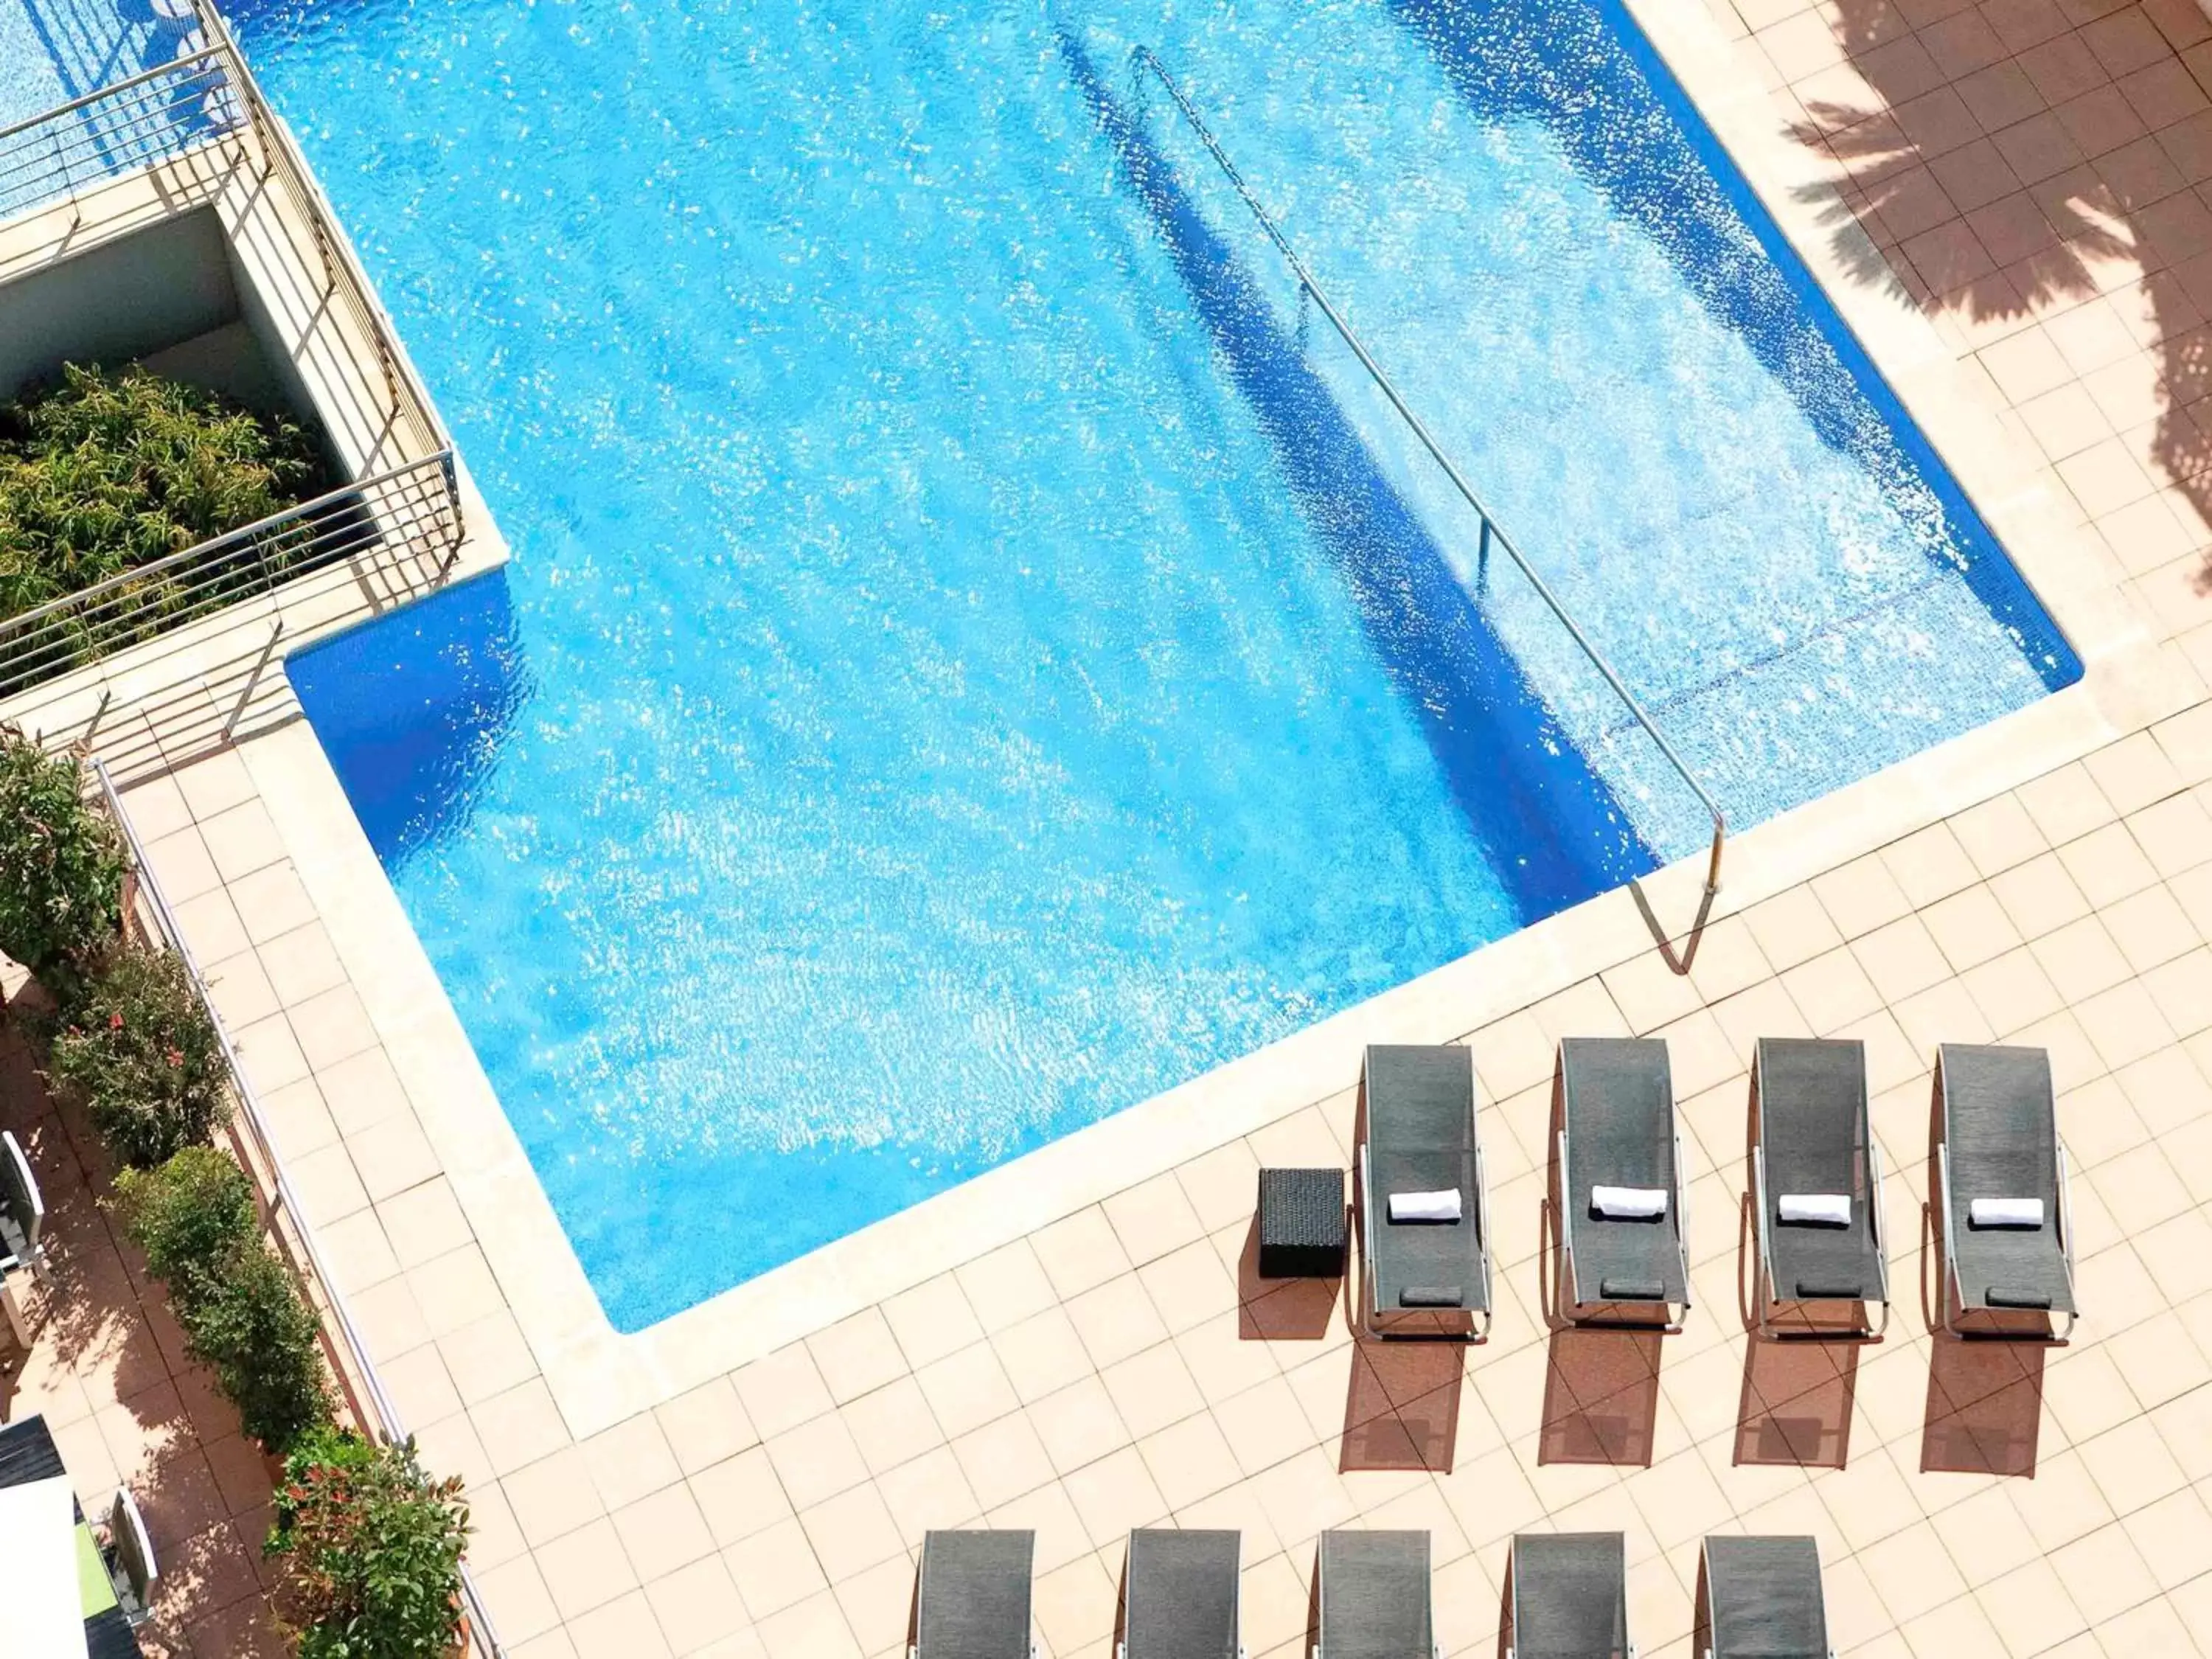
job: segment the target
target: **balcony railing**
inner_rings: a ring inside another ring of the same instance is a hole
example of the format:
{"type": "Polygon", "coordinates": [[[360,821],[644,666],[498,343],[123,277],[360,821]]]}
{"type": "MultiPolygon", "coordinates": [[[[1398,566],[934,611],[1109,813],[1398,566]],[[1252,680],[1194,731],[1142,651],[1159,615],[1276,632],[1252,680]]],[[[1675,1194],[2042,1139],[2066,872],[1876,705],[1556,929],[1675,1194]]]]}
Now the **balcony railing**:
{"type": "Polygon", "coordinates": [[[444,574],[458,554],[463,529],[452,452],[445,451],[367,477],[295,507],[0,621],[0,700],[248,598],[273,594],[282,584],[326,567],[371,555],[385,564],[413,561],[430,577],[444,574]]]}
{"type": "Polygon", "coordinates": [[[0,220],[66,200],[74,204],[87,187],[231,136],[245,116],[231,70],[233,55],[228,48],[204,47],[0,130],[0,220]]]}
{"type": "Polygon", "coordinates": [[[449,569],[463,538],[462,512],[450,439],[289,131],[264,100],[226,24],[210,5],[195,1],[198,22],[175,60],[115,82],[0,131],[0,221],[68,203],[77,224],[94,191],[142,168],[204,152],[274,190],[286,234],[258,240],[273,279],[299,295],[293,307],[307,330],[342,335],[337,359],[364,365],[362,401],[377,408],[333,410],[337,422],[372,431],[361,447],[394,461],[340,489],[0,621],[0,700],[330,564],[368,556],[441,575],[449,569]]]}

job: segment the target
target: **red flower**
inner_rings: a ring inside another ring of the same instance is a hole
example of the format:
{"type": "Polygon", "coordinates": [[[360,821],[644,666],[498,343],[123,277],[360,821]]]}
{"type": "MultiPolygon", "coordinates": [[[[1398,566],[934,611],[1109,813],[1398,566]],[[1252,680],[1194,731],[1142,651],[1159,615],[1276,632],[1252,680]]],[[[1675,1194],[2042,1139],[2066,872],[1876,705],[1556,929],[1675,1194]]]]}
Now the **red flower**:
{"type": "Polygon", "coordinates": [[[168,1066],[173,1069],[181,1068],[185,1057],[179,1048],[172,1048],[167,1051],[166,1057],[168,1066]]]}
{"type": "Polygon", "coordinates": [[[119,1011],[111,1013],[109,1024],[111,1030],[121,1030],[125,1024],[124,1016],[119,1011]]]}

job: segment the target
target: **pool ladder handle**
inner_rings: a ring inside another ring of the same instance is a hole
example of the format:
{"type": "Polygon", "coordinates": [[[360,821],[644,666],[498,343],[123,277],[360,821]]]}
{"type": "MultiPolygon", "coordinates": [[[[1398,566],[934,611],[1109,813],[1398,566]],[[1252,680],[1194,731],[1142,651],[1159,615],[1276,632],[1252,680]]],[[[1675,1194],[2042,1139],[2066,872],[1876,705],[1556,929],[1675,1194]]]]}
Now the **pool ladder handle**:
{"type": "Polygon", "coordinates": [[[1302,290],[1323,313],[1398,414],[1479,519],[1486,567],[1488,544],[1494,540],[1505,552],[1705,807],[1711,820],[1712,834],[1702,904],[1690,937],[1693,942],[1676,970],[1684,972],[1719,885],[1727,824],[1720,808],[1615,672],[1510,538],[1312,276],[1294,248],[1249,187],[1226,152],[1158,57],[1148,46],[1139,44],[1132,50],[1132,67],[1152,71],[1297,279],[1302,290]]]}

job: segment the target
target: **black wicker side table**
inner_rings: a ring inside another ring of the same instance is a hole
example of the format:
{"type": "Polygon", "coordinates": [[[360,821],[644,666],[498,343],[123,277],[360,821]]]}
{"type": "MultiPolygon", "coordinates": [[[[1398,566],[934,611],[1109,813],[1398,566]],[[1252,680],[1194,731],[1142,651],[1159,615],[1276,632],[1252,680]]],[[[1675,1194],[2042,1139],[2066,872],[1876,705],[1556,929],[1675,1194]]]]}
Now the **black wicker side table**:
{"type": "Polygon", "coordinates": [[[1343,1171],[1329,1169],[1262,1169],[1258,1182],[1258,1273],[1262,1279],[1341,1277],[1346,1267],[1346,1222],[1343,1171]]]}

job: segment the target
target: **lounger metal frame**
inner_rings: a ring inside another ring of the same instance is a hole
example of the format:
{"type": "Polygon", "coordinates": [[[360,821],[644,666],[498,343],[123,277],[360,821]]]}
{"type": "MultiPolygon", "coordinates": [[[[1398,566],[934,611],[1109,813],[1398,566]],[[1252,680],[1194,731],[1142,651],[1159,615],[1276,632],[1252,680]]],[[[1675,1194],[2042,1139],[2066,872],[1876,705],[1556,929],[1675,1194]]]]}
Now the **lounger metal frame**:
{"type": "MultiPolygon", "coordinates": [[[[1995,1311],[1967,1309],[1955,1249],[1956,1224],[1948,1158],[1948,1096],[1944,1102],[1944,1134],[1937,1147],[1939,1187],[1942,1207],[1943,1267],[1939,1322],[1942,1333],[1962,1340],[2024,1342],[2052,1346],[2067,1346],[2079,1314],[2072,1308],[2064,1309],[2064,1325],[2055,1324],[2048,1334],[2012,1330],[1963,1328],[1957,1321],[1969,1311],[1995,1311]]],[[[2077,1301],[2070,1204],[2070,1161],[2063,1137],[2058,1136],[2053,1125],[2057,1178],[2057,1225],[2069,1304],[2077,1301]]]]}
{"type": "Polygon", "coordinates": [[[1773,1267],[1765,1158],[1766,1121],[1764,1082],[1755,1068],[1753,1085],[1756,1092],[1758,1137],[1753,1149],[1754,1200],[1757,1208],[1757,1282],[1753,1285],[1754,1320],[1759,1338],[1778,1341],[1813,1340],[1871,1344],[1883,1341],[1892,1310],[1885,1225],[1883,1162],[1869,1116],[1867,1121],[1866,1149],[1869,1176],[1869,1229],[1876,1251],[1880,1300],[1880,1319],[1870,1326],[1863,1320],[1856,1330],[1782,1329],[1771,1324],[1773,1309],[1801,1303],[1806,1298],[1779,1298],[1773,1294],[1778,1281],[1773,1267]]]}
{"type": "MultiPolygon", "coordinates": [[[[1573,1318],[1571,1310],[1588,1306],[1656,1305],[1665,1310],[1665,1323],[1656,1328],[1664,1334],[1680,1334],[1692,1308],[1690,1273],[1686,1251],[1690,1220],[1686,1174],[1679,1126],[1673,1129],[1674,1157],[1673,1189],[1670,1194],[1677,1252],[1682,1267],[1684,1291],[1682,1302],[1645,1304],[1603,1301],[1588,1304],[1582,1297],[1573,1244],[1572,1194],[1565,1190],[1571,1168],[1569,1131],[1564,1120],[1557,1139],[1558,1164],[1561,1186],[1560,1246],[1565,1260],[1565,1287],[1569,1296],[1564,1310],[1572,1323],[1592,1328],[1653,1329],[1647,1322],[1622,1318],[1573,1318]]],[[[1669,1115],[1674,1112],[1670,1095],[1669,1115]]]]}
{"type": "MultiPolygon", "coordinates": [[[[1375,1340],[1438,1341],[1472,1346],[1487,1342],[1493,1318],[1492,1266],[1486,1168],[1480,1135],[1472,1133],[1475,1222],[1479,1232],[1483,1308],[1459,1310],[1469,1316],[1470,1329],[1464,1333],[1447,1331],[1389,1331],[1380,1327],[1379,1287],[1376,1267],[1376,1200],[1368,1139],[1362,1139],[1358,1156],[1361,1246],[1360,1302],[1356,1318],[1361,1334],[1375,1340]]],[[[1399,1316],[1429,1316],[1454,1311],[1449,1309],[1392,1310],[1399,1316]]],[[[1474,1119],[1474,1105],[1471,1103],[1470,1121],[1474,1119]]]]}
{"type": "MultiPolygon", "coordinates": [[[[1506,1589],[1506,1602],[1515,1639],[1504,1649],[1504,1659],[1516,1659],[1519,1636],[1518,1623],[1518,1580],[1519,1559],[1517,1547],[1509,1558],[1509,1573],[1506,1589]]],[[[1638,1659],[1638,1649],[1632,1635],[1624,1635],[1626,1659],[1638,1659]]]]}
{"type": "MultiPolygon", "coordinates": [[[[1700,1540],[1700,1561],[1707,1591],[1709,1614],[1713,1613],[1711,1604],[1711,1569],[1707,1540],[1700,1540]]],[[[1700,1650],[1702,1659],[1717,1659],[1717,1648],[1710,1642],[1700,1650]]],[[[1837,1659],[1832,1642],[1827,1648],[1828,1659],[1837,1659]]],[[[1814,1545],[1815,1560],[1819,1561],[1817,1540],[1814,1545]]],[[[1818,1571],[1825,1571],[1825,1563],[1820,1565],[1818,1571]]],[[[1717,1615],[1713,1614],[1713,1622],[1717,1625],[1717,1615]]]]}

